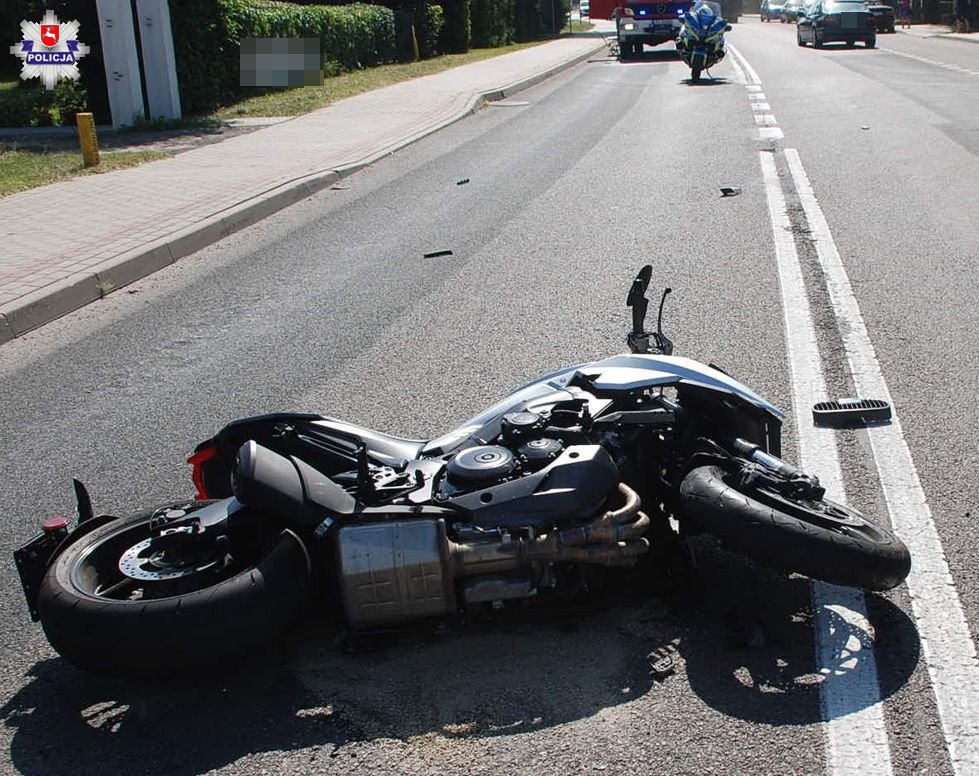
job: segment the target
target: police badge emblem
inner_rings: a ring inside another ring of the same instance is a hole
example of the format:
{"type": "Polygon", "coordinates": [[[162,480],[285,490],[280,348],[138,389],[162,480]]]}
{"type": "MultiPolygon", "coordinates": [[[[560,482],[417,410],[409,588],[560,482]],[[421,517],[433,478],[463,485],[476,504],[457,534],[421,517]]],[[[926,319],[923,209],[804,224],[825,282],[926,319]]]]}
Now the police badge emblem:
{"type": "Polygon", "coordinates": [[[23,60],[20,77],[24,80],[36,77],[40,78],[48,90],[53,90],[56,83],[62,78],[77,80],[80,76],[76,61],[90,52],[90,47],[78,41],[79,22],[75,21],[60,23],[53,11],[48,10],[39,24],[25,21],[20,24],[23,37],[19,43],[10,47],[10,52],[23,60]]]}

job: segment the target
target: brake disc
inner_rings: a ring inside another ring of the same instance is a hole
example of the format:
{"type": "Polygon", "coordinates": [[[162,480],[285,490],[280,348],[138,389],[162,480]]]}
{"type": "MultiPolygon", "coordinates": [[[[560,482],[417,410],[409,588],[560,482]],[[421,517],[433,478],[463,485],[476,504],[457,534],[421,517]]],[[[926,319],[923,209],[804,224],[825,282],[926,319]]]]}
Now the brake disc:
{"type": "MultiPolygon", "coordinates": [[[[160,548],[158,537],[151,537],[132,546],[123,553],[119,560],[118,566],[121,573],[130,578],[137,580],[154,582],[171,580],[203,572],[218,564],[219,559],[213,547],[202,553],[200,549],[191,546],[187,548],[198,552],[174,552],[175,547],[160,548]]],[[[192,545],[192,540],[188,537],[187,545],[192,545]]]]}

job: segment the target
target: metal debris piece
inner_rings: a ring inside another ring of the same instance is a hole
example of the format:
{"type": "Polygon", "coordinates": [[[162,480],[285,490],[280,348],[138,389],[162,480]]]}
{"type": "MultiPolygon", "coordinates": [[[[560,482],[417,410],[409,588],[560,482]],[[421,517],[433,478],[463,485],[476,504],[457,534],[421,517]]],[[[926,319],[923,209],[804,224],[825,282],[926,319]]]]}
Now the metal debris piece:
{"type": "Polygon", "coordinates": [[[863,130],[869,130],[871,126],[867,125],[862,125],[861,128],[863,130]]]}
{"type": "Polygon", "coordinates": [[[431,252],[423,255],[424,258],[434,258],[453,255],[453,252],[450,250],[443,250],[439,251],[431,252]]]}
{"type": "Polygon", "coordinates": [[[651,675],[656,679],[661,681],[671,675],[675,672],[675,664],[673,658],[669,653],[653,661],[651,668],[651,675]]]}
{"type": "Polygon", "coordinates": [[[813,421],[815,425],[838,427],[846,427],[861,426],[877,422],[889,421],[892,415],[890,404],[886,401],[877,399],[844,398],[834,401],[820,402],[815,404],[812,409],[813,421]]]}
{"type": "Polygon", "coordinates": [[[344,185],[336,184],[332,186],[331,185],[330,190],[338,191],[343,190],[347,190],[351,187],[344,185]]]}
{"type": "Polygon", "coordinates": [[[720,190],[722,197],[728,197],[740,195],[742,193],[742,189],[739,187],[721,187],[720,190]]]}
{"type": "Polygon", "coordinates": [[[456,186],[467,184],[470,182],[470,178],[464,178],[456,182],[456,186]]]}

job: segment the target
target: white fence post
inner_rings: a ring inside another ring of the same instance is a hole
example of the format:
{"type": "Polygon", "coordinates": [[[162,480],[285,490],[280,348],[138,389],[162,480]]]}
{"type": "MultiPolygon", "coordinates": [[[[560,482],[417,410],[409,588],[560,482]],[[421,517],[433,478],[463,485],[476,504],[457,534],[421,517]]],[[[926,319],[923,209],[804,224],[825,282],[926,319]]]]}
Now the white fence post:
{"type": "Polygon", "coordinates": [[[142,58],[148,105],[148,118],[153,119],[180,119],[181,113],[170,13],[167,0],[136,0],[142,58]]]}
{"type": "Polygon", "coordinates": [[[96,0],[99,21],[108,94],[113,127],[133,125],[145,113],[131,5],[129,0],[96,0]]]}

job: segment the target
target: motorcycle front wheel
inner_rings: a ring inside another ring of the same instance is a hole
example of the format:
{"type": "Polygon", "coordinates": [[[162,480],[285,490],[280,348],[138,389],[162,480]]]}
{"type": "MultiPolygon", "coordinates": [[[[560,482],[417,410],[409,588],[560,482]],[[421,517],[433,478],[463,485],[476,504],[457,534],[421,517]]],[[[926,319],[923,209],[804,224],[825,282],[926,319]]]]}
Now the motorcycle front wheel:
{"type": "Polygon", "coordinates": [[[894,588],[904,580],[910,569],[910,554],[901,540],[887,530],[868,521],[857,511],[828,500],[791,499],[766,485],[742,489],[732,476],[719,466],[703,466],[691,470],[682,481],[681,492],[685,515],[722,540],[731,549],[769,566],[788,572],[795,572],[834,584],[880,591],[894,588]]]}
{"type": "Polygon", "coordinates": [[[75,666],[95,673],[143,677],[165,669],[194,668],[223,661],[266,645],[296,621],[310,599],[311,569],[308,551],[296,534],[260,517],[218,541],[199,542],[174,534],[158,548],[150,538],[160,535],[159,520],[191,513],[208,502],[184,502],[111,521],[76,540],[51,563],[38,593],[38,611],[46,636],[56,651],[75,666]]]}

